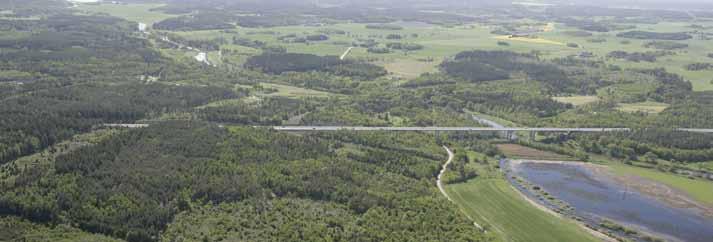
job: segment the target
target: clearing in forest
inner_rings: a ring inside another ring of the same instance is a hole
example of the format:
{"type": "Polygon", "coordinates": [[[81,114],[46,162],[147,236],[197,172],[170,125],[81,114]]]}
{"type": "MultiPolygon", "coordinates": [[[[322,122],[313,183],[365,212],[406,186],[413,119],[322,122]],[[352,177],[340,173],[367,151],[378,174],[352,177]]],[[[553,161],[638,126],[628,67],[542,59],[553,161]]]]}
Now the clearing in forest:
{"type": "Polygon", "coordinates": [[[562,103],[566,103],[571,104],[575,106],[579,106],[587,104],[596,102],[600,100],[599,97],[595,96],[568,96],[566,97],[553,97],[554,100],[562,103]]]}
{"type": "Polygon", "coordinates": [[[657,102],[641,102],[639,103],[625,103],[619,104],[618,110],[625,112],[640,112],[652,114],[660,113],[670,106],[669,104],[657,102]]]}

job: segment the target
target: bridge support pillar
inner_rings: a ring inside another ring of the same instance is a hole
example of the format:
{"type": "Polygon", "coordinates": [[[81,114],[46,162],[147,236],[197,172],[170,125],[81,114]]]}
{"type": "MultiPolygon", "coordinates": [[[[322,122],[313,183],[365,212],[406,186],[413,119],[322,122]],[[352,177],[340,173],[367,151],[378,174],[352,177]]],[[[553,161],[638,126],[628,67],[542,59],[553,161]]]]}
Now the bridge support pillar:
{"type": "Polygon", "coordinates": [[[513,141],[514,139],[514,131],[506,131],[506,139],[509,141],[513,141]]]}
{"type": "Polygon", "coordinates": [[[440,132],[441,131],[437,130],[436,129],[435,134],[436,143],[440,145],[441,143],[441,137],[440,132]]]}
{"type": "Polygon", "coordinates": [[[529,141],[532,142],[534,142],[536,138],[537,132],[535,131],[530,131],[529,137],[529,141]]]}

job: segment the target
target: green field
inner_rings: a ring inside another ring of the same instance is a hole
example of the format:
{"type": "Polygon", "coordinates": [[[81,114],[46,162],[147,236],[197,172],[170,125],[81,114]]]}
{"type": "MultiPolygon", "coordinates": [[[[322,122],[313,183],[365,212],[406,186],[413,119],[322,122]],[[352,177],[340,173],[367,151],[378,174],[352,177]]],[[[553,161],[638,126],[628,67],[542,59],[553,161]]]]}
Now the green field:
{"type": "Polygon", "coordinates": [[[498,233],[502,241],[549,242],[554,241],[597,241],[596,239],[572,222],[556,217],[533,206],[526,201],[512,188],[508,182],[502,179],[475,179],[466,183],[449,185],[445,188],[451,197],[462,209],[466,213],[482,226],[498,233]]]}
{"type": "Polygon", "coordinates": [[[544,211],[534,206],[523,198],[503,177],[501,172],[494,165],[496,161],[480,153],[472,151],[466,151],[471,161],[479,160],[484,161],[490,160],[488,164],[471,162],[467,164],[476,170],[479,176],[464,183],[446,185],[446,192],[468,217],[489,231],[497,233],[499,241],[525,241],[529,242],[570,241],[598,241],[573,222],[544,211]]]}
{"type": "Polygon", "coordinates": [[[655,102],[642,102],[640,103],[625,103],[619,104],[618,110],[625,112],[640,112],[652,114],[661,112],[668,108],[670,104],[655,102]]]}
{"type": "Polygon", "coordinates": [[[94,4],[79,4],[79,9],[92,13],[101,13],[110,15],[141,23],[145,23],[150,26],[155,23],[174,16],[176,15],[165,14],[159,11],[150,11],[152,9],[163,6],[163,4],[119,4],[101,3],[97,4],[93,3],[94,4]]]}
{"type": "MultiPolygon", "coordinates": [[[[626,68],[657,68],[662,67],[672,72],[680,74],[690,80],[697,91],[712,90],[711,78],[713,71],[688,71],[683,66],[697,62],[713,62],[707,55],[713,46],[712,42],[698,38],[677,42],[689,44],[688,48],[674,51],[674,55],[660,57],[655,63],[643,62],[634,62],[605,58],[610,51],[622,50],[633,52],[643,52],[656,50],[642,46],[649,41],[615,37],[617,33],[630,30],[595,33],[591,36],[579,37],[567,33],[578,29],[560,24],[542,23],[549,31],[538,33],[534,38],[511,38],[490,33],[495,26],[479,24],[451,27],[405,22],[394,23],[403,26],[404,30],[367,29],[364,24],[352,23],[338,23],[324,27],[310,26],[286,26],[266,28],[253,28],[235,27],[236,34],[230,34],[217,30],[178,32],[174,33],[190,39],[212,39],[218,37],[229,39],[235,36],[262,41],[272,45],[285,46],[289,52],[339,56],[353,43],[359,39],[374,39],[382,45],[391,42],[405,42],[423,45],[424,49],[410,52],[396,51],[386,54],[376,54],[367,52],[365,48],[355,48],[348,58],[367,58],[383,65],[391,72],[401,77],[412,78],[424,73],[437,71],[436,65],[444,58],[465,50],[481,49],[486,50],[509,50],[521,52],[539,51],[544,58],[556,58],[577,55],[584,51],[593,52],[595,60],[605,60],[609,63],[626,68]],[[325,41],[305,43],[285,43],[277,39],[280,35],[295,34],[301,36],[318,33],[326,29],[334,29],[346,31],[345,35],[331,34],[329,40],[325,41]],[[405,37],[400,40],[389,40],[384,37],[395,32],[405,37]],[[577,43],[579,48],[566,47],[565,43],[577,43]],[[607,40],[601,43],[589,42],[596,38],[607,40]],[[509,46],[497,45],[498,41],[509,42],[509,46]],[[435,62],[423,62],[428,58],[433,58],[435,62]]],[[[151,24],[173,16],[156,11],[149,11],[162,5],[155,4],[81,4],[80,9],[95,13],[104,13],[124,18],[129,20],[151,24]]],[[[687,29],[691,22],[664,22],[656,24],[638,24],[636,30],[664,32],[678,32],[682,29],[687,29]]],[[[535,20],[521,20],[530,23],[537,23],[535,20]]]]}
{"type": "Polygon", "coordinates": [[[704,170],[713,171],[713,161],[708,161],[710,162],[705,162],[690,164],[688,166],[695,169],[699,169],[704,170]]]}
{"type": "MultiPolygon", "coordinates": [[[[314,90],[285,85],[269,83],[261,83],[260,86],[267,89],[275,89],[277,92],[269,92],[262,95],[265,96],[279,96],[295,98],[310,97],[327,97],[331,96],[336,95],[331,93],[314,90]]],[[[251,88],[251,86],[237,85],[237,87],[247,88],[251,88]]]]}
{"type": "MultiPolygon", "coordinates": [[[[54,160],[57,156],[69,153],[85,146],[98,143],[103,140],[108,138],[121,131],[117,129],[99,129],[91,132],[76,135],[70,139],[56,144],[51,147],[34,154],[22,157],[19,158],[11,162],[0,165],[0,168],[4,168],[15,167],[20,170],[29,169],[35,167],[54,167],[54,160]]],[[[0,182],[14,181],[17,177],[16,175],[8,173],[6,169],[0,169],[0,182]]]]}
{"type": "MultiPolygon", "coordinates": [[[[540,36],[546,39],[556,41],[578,43],[582,49],[562,48],[560,50],[548,53],[549,56],[558,56],[560,57],[577,54],[582,51],[588,51],[594,53],[597,60],[607,60],[607,62],[621,66],[625,68],[665,68],[669,71],[682,75],[692,82],[694,90],[698,91],[709,90],[713,90],[713,84],[710,82],[713,75],[713,71],[689,71],[684,68],[685,65],[697,62],[711,62],[713,60],[705,56],[712,51],[713,42],[695,37],[689,40],[675,42],[689,44],[688,48],[674,51],[675,55],[660,57],[655,63],[643,62],[632,62],[623,60],[607,59],[606,56],[610,51],[622,50],[630,52],[638,52],[655,51],[655,49],[649,48],[645,48],[643,44],[652,41],[616,37],[616,33],[630,31],[630,30],[616,31],[605,33],[596,33],[592,36],[588,37],[575,37],[564,33],[567,31],[573,31],[578,29],[558,24],[555,31],[540,34],[540,36]],[[606,39],[606,42],[600,43],[592,43],[587,40],[598,38],[606,39]],[[621,43],[625,40],[631,42],[628,44],[621,43]]],[[[638,24],[636,30],[659,32],[678,32],[692,30],[688,27],[692,24],[689,22],[662,22],[657,24],[638,24]]]]}
{"type": "Polygon", "coordinates": [[[599,97],[595,96],[568,96],[566,97],[553,97],[553,99],[559,102],[573,104],[571,105],[578,106],[583,105],[599,101],[599,97]]]}
{"type": "Polygon", "coordinates": [[[122,240],[108,237],[104,235],[93,234],[74,228],[64,225],[53,226],[36,224],[21,218],[0,216],[0,241],[42,241],[65,242],[87,241],[98,242],[121,242],[122,240]]]}
{"type": "Polygon", "coordinates": [[[625,174],[635,175],[662,183],[685,192],[697,201],[709,204],[713,204],[713,182],[689,179],[685,177],[659,171],[652,169],[641,168],[637,167],[619,164],[612,164],[610,165],[616,174],[622,175],[625,174]]]}

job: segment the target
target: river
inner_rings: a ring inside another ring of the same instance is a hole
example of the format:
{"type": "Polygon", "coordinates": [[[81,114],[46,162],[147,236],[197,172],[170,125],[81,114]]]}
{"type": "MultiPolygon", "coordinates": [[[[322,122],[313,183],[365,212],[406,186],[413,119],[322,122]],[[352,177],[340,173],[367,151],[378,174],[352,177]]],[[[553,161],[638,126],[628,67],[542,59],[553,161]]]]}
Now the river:
{"type": "Polygon", "coordinates": [[[713,240],[713,218],[703,216],[698,210],[674,208],[647,195],[639,193],[626,185],[611,181],[608,177],[593,169],[589,165],[568,163],[555,163],[525,162],[510,162],[509,166],[513,174],[523,178],[531,183],[541,187],[544,191],[574,207],[576,215],[596,221],[607,219],[634,229],[652,234],[657,237],[672,241],[709,242],[713,240]]]}

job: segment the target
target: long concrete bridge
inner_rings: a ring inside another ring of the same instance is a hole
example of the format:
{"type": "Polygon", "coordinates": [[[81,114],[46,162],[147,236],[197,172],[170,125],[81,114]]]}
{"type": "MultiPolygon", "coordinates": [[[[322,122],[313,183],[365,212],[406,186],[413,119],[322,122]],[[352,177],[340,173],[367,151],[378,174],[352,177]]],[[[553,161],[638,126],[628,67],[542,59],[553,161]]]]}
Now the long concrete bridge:
{"type": "MultiPolygon", "coordinates": [[[[271,128],[280,131],[292,131],[296,132],[319,131],[425,131],[433,131],[437,133],[446,131],[469,132],[500,132],[504,133],[506,138],[511,139],[515,139],[514,132],[529,132],[531,140],[534,138],[538,132],[553,133],[591,133],[614,132],[628,132],[633,131],[629,128],[551,128],[545,127],[541,128],[521,127],[523,128],[507,127],[379,127],[357,126],[275,126],[271,128]]],[[[713,129],[692,129],[680,128],[675,130],[681,132],[704,133],[713,133],[713,129]]]]}
{"type": "MultiPolygon", "coordinates": [[[[362,126],[271,126],[272,130],[285,131],[425,131],[455,131],[478,132],[516,132],[520,131],[529,132],[576,132],[585,133],[608,132],[630,132],[631,128],[562,128],[540,127],[535,128],[529,127],[392,127],[384,126],[380,127],[362,126]]],[[[122,123],[117,123],[113,124],[102,124],[103,127],[144,128],[151,125],[147,123],[127,124],[122,123]]],[[[713,133],[713,129],[678,128],[674,130],[681,132],[702,133],[713,133]]],[[[257,127],[267,127],[265,126],[254,126],[257,127]]]]}
{"type": "Polygon", "coordinates": [[[272,129],[280,131],[460,131],[483,132],[514,132],[518,131],[537,132],[627,132],[632,131],[628,128],[513,128],[471,127],[380,127],[358,126],[274,126],[272,129]]]}
{"type": "MultiPolygon", "coordinates": [[[[360,126],[274,126],[270,127],[262,126],[256,126],[254,127],[270,128],[279,131],[308,132],[306,131],[406,131],[437,132],[435,133],[452,131],[461,132],[494,132],[503,133],[507,139],[515,139],[515,132],[528,132],[530,135],[530,139],[533,139],[537,133],[587,133],[618,132],[628,132],[633,131],[629,128],[562,128],[540,127],[536,128],[530,127],[390,127],[384,126],[380,127],[360,126]]],[[[104,127],[125,128],[141,128],[148,127],[150,124],[103,124],[104,127]]],[[[674,130],[681,132],[700,133],[713,133],[713,129],[701,129],[679,128],[674,130]]]]}

